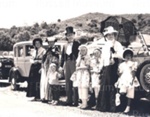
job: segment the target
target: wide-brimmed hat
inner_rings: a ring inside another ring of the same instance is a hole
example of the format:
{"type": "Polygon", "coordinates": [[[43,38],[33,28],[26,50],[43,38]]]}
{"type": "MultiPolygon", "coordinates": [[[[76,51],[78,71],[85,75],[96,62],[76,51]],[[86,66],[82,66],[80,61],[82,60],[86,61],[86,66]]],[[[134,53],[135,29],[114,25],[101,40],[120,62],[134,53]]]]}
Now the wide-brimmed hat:
{"type": "Polygon", "coordinates": [[[75,34],[74,30],[72,26],[68,26],[66,29],[66,31],[65,35],[71,34],[75,34]]]}
{"type": "Polygon", "coordinates": [[[103,33],[105,37],[107,34],[118,33],[117,29],[116,31],[112,26],[110,26],[106,28],[105,28],[103,33]]]}
{"type": "Polygon", "coordinates": [[[102,53],[102,50],[99,48],[95,48],[93,51],[93,52],[97,50],[98,51],[102,53]]]}
{"type": "Polygon", "coordinates": [[[55,66],[56,68],[56,64],[55,63],[51,63],[50,66],[51,67],[55,66]]]}
{"type": "Polygon", "coordinates": [[[78,49],[79,50],[83,49],[84,48],[88,49],[87,46],[88,45],[83,45],[85,44],[81,45],[80,45],[78,49]]]}
{"type": "Polygon", "coordinates": [[[33,42],[33,46],[35,46],[35,42],[38,41],[41,43],[42,46],[42,42],[43,42],[41,38],[37,37],[39,38],[34,38],[33,42]]]}
{"type": "Polygon", "coordinates": [[[132,58],[134,54],[132,49],[128,48],[126,48],[123,53],[123,59],[125,59],[125,57],[127,54],[131,54],[132,58]]]}

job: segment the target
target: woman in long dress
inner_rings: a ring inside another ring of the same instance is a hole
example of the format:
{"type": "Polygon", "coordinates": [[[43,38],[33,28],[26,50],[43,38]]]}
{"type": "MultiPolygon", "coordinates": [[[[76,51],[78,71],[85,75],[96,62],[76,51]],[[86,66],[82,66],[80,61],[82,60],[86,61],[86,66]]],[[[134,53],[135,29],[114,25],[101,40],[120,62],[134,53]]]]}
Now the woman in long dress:
{"type": "Polygon", "coordinates": [[[40,71],[41,67],[41,62],[42,58],[45,53],[46,50],[42,47],[42,39],[40,38],[35,38],[33,41],[33,45],[35,48],[35,50],[33,54],[34,54],[33,57],[33,59],[29,75],[27,90],[27,95],[25,96],[30,97],[34,97],[34,100],[40,99],[40,81],[41,75],[39,71],[40,71]]]}
{"type": "Polygon", "coordinates": [[[48,96],[49,98],[48,93],[48,80],[46,76],[47,76],[48,68],[49,70],[49,64],[51,63],[52,55],[53,57],[52,52],[53,49],[54,51],[54,43],[58,40],[55,39],[52,41],[45,40],[48,42],[49,47],[46,51],[46,52],[43,57],[42,62],[41,74],[40,87],[40,98],[42,102],[47,103],[48,101],[48,96]]]}
{"type": "Polygon", "coordinates": [[[102,53],[103,65],[103,75],[101,80],[100,89],[97,101],[97,110],[104,112],[115,112],[116,108],[115,101],[116,88],[115,90],[114,84],[117,80],[118,79],[117,72],[119,60],[117,59],[122,58],[123,47],[122,46],[119,42],[115,40],[117,33],[117,32],[112,26],[108,26],[110,27],[105,28],[105,32],[103,32],[106,40],[105,45],[102,49],[102,53]]]}
{"type": "Polygon", "coordinates": [[[50,47],[46,52],[45,56],[45,60],[43,60],[43,65],[42,66],[41,73],[40,88],[40,97],[42,102],[48,102],[48,80],[46,76],[47,76],[47,74],[49,67],[50,62],[51,64],[52,54],[52,47],[50,47]]]}

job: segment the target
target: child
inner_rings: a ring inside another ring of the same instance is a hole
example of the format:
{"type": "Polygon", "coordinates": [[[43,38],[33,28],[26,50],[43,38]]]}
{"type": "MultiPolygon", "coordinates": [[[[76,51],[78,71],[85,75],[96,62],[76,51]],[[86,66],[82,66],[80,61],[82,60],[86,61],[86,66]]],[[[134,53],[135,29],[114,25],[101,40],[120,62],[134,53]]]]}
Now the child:
{"type": "Polygon", "coordinates": [[[70,80],[73,82],[73,106],[78,106],[79,99],[78,94],[78,86],[77,75],[76,70],[71,76],[70,80]]]}
{"type": "Polygon", "coordinates": [[[101,71],[103,66],[101,56],[101,50],[99,49],[95,49],[93,53],[93,55],[91,59],[90,66],[91,80],[91,86],[94,91],[96,102],[97,104],[97,99],[100,88],[100,71],[101,71]]]}
{"type": "Polygon", "coordinates": [[[82,109],[86,109],[88,105],[87,106],[88,96],[89,98],[88,93],[89,83],[90,79],[89,66],[89,58],[87,54],[87,47],[85,45],[81,45],[79,48],[79,55],[76,62],[76,74],[78,85],[78,89],[79,99],[81,99],[81,103],[82,102],[80,106],[78,106],[82,109]]]}
{"type": "Polygon", "coordinates": [[[61,74],[57,72],[57,67],[55,63],[51,63],[47,74],[48,77],[48,81],[51,92],[52,98],[52,102],[51,103],[55,105],[58,103],[59,99],[59,78],[61,78],[61,74]]]}
{"type": "MultiPolygon", "coordinates": [[[[137,62],[134,62],[132,59],[133,55],[133,51],[130,49],[126,49],[123,53],[123,57],[125,61],[120,64],[118,69],[119,73],[120,76],[118,80],[115,84],[115,86],[119,89],[119,93],[123,94],[126,93],[126,96],[128,100],[127,103],[126,110],[125,108],[124,113],[128,113],[130,111],[131,99],[135,98],[134,97],[134,91],[135,87],[138,87],[139,85],[139,83],[135,75],[135,74],[137,67],[137,62]]],[[[119,98],[119,94],[116,94],[117,97],[115,98],[118,100],[117,98],[118,96],[119,98]]]]}

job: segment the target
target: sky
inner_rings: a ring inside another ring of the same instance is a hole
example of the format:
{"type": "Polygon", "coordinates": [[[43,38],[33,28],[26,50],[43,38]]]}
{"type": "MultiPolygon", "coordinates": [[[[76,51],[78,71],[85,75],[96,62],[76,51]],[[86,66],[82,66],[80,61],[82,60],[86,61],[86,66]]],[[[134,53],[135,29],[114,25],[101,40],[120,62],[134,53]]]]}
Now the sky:
{"type": "Polygon", "coordinates": [[[58,19],[64,20],[79,16],[88,13],[92,13],[96,12],[110,14],[114,15],[117,14],[129,14],[140,13],[138,14],[145,13],[150,13],[150,0],[0,0],[0,28],[9,28],[15,25],[16,26],[28,26],[32,25],[37,22],[39,23],[44,22],[44,21],[48,23],[57,22],[58,19]]]}

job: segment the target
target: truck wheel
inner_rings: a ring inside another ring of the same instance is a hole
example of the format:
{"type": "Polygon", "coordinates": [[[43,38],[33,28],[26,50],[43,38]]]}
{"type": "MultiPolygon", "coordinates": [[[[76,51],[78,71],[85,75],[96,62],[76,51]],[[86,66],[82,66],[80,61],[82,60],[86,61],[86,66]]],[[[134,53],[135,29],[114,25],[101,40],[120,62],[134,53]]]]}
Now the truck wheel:
{"type": "Polygon", "coordinates": [[[150,64],[146,64],[141,70],[140,75],[140,80],[139,78],[140,82],[140,83],[142,87],[146,92],[150,92],[150,64]]]}
{"type": "Polygon", "coordinates": [[[13,72],[11,75],[11,90],[17,90],[17,84],[16,80],[18,76],[17,77],[17,73],[13,72]]]}

